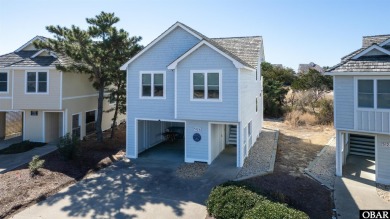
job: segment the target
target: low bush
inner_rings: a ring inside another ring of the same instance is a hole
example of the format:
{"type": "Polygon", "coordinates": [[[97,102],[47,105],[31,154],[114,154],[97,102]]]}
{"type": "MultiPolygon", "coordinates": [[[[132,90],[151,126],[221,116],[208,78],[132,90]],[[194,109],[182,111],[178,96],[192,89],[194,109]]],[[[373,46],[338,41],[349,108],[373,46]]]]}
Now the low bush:
{"type": "Polygon", "coordinates": [[[333,100],[325,99],[323,99],[319,101],[319,112],[320,113],[316,114],[317,122],[322,125],[325,125],[332,124],[334,119],[334,115],[333,100]]]}
{"type": "Polygon", "coordinates": [[[270,201],[263,196],[253,191],[249,188],[238,183],[225,183],[225,184],[215,187],[212,191],[206,203],[208,213],[217,219],[229,219],[233,218],[242,219],[240,218],[249,219],[302,219],[310,218],[305,213],[289,207],[285,204],[270,201]]]}
{"type": "Polygon", "coordinates": [[[301,211],[290,208],[284,204],[272,202],[268,200],[264,200],[256,204],[256,206],[251,209],[247,211],[243,217],[243,219],[309,219],[308,215],[301,211]]]}
{"type": "Polygon", "coordinates": [[[46,143],[36,142],[32,142],[28,140],[13,144],[8,147],[1,150],[0,149],[0,154],[11,154],[22,153],[34,149],[32,148],[41,147],[47,144],[46,143]]]}
{"type": "Polygon", "coordinates": [[[292,110],[291,112],[287,113],[285,118],[287,122],[291,125],[296,127],[300,126],[309,125],[315,125],[317,122],[316,116],[312,114],[306,112],[304,113],[297,110],[292,110]]]}
{"type": "Polygon", "coordinates": [[[227,186],[218,186],[213,189],[206,203],[207,209],[209,214],[218,219],[242,218],[247,210],[251,209],[259,202],[265,199],[265,198],[245,188],[244,186],[229,185],[227,186]]]}
{"type": "Polygon", "coordinates": [[[39,159],[41,158],[37,155],[33,156],[31,163],[30,161],[29,163],[29,168],[30,174],[31,176],[35,176],[39,171],[39,169],[43,167],[44,165],[45,160],[39,159]]]}
{"type": "Polygon", "coordinates": [[[73,138],[68,132],[67,134],[59,139],[59,143],[57,145],[58,150],[62,157],[67,160],[72,160],[78,158],[81,154],[80,141],[77,137],[73,136],[73,138]]]}

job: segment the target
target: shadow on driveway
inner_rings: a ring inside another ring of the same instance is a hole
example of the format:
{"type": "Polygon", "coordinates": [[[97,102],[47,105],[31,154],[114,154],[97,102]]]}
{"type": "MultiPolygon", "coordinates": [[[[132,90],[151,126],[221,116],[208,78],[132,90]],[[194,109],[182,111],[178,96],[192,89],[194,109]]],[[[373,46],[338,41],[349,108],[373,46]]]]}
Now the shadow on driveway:
{"type": "MultiPolygon", "coordinates": [[[[211,165],[206,173],[202,177],[195,179],[182,179],[176,176],[175,172],[177,168],[182,163],[145,159],[138,159],[128,163],[121,161],[99,172],[76,184],[65,189],[43,201],[17,214],[14,218],[63,218],[67,217],[78,218],[191,218],[204,218],[206,214],[206,210],[204,204],[212,188],[217,185],[228,180],[232,176],[238,172],[238,168],[231,167],[231,174],[227,174],[228,168],[218,167],[219,163],[215,162],[211,165]],[[215,170],[224,170],[220,172],[215,170]]],[[[226,164],[225,160],[219,164],[226,164]]]]}

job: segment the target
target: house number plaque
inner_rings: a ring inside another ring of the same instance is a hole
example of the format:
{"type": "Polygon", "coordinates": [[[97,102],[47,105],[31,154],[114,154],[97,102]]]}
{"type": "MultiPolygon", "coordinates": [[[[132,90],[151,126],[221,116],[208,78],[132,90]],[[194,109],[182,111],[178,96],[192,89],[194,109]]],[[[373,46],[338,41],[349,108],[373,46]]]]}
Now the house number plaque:
{"type": "Polygon", "coordinates": [[[201,135],[199,133],[195,133],[193,136],[193,140],[196,142],[199,142],[201,139],[201,135]]]}
{"type": "Polygon", "coordinates": [[[389,147],[390,149],[390,142],[382,142],[382,147],[389,147]]]}

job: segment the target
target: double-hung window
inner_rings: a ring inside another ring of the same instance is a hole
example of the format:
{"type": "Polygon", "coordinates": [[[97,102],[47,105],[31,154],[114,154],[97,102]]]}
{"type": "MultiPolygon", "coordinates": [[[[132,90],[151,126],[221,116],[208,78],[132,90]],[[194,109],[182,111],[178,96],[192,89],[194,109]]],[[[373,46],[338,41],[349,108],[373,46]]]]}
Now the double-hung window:
{"type": "Polygon", "coordinates": [[[47,93],[48,85],[48,76],[47,72],[34,72],[28,71],[27,73],[26,92],[29,93],[47,93]]]}
{"type": "Polygon", "coordinates": [[[357,97],[358,104],[357,104],[359,108],[365,108],[386,109],[390,109],[390,79],[358,79],[357,85],[358,95],[358,99],[357,97]]]}
{"type": "Polygon", "coordinates": [[[191,71],[191,100],[221,100],[221,71],[217,70],[219,71],[211,70],[213,71],[191,71]]]}
{"type": "Polygon", "coordinates": [[[4,93],[8,92],[8,73],[6,72],[0,72],[0,93],[4,92],[4,93]]]}
{"type": "Polygon", "coordinates": [[[140,97],[143,98],[165,98],[165,72],[141,72],[141,83],[140,87],[141,87],[140,93],[140,97]]]}

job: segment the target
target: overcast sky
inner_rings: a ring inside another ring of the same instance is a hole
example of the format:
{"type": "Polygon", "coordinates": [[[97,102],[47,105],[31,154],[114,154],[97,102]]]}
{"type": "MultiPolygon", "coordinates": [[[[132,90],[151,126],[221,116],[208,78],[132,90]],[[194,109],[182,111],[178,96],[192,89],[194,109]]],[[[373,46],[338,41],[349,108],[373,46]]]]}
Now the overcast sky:
{"type": "Polygon", "coordinates": [[[331,66],[337,64],[341,57],[361,47],[362,36],[384,34],[390,34],[390,0],[384,0],[255,0],[111,0],[0,0],[0,54],[12,52],[32,38],[37,35],[52,37],[44,28],[48,25],[75,26],[86,27],[85,17],[93,17],[102,11],[114,13],[121,19],[117,26],[123,28],[131,34],[144,37],[141,44],[146,45],[177,21],[181,22],[209,37],[253,36],[258,35],[263,35],[266,61],[297,69],[300,63],[314,62],[322,66],[331,66]]]}

